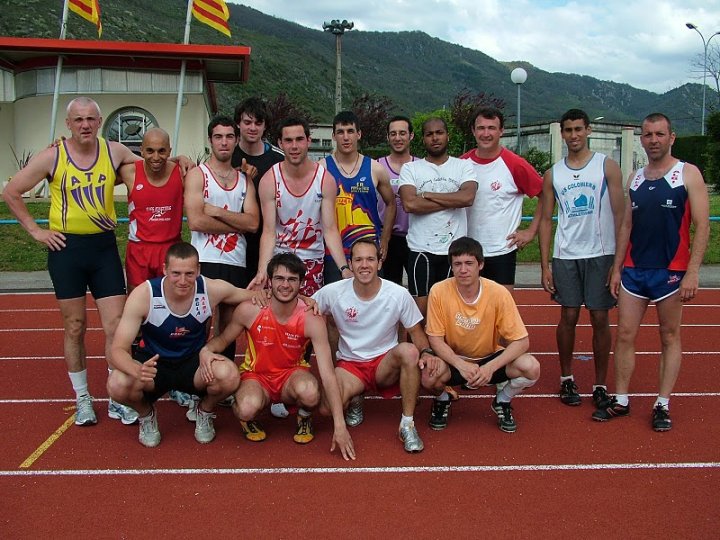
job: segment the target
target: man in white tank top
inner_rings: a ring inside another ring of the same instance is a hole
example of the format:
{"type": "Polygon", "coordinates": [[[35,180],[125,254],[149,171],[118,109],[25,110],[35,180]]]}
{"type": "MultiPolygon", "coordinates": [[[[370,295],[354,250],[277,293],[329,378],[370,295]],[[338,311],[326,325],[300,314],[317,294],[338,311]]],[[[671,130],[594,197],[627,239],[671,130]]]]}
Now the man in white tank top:
{"type": "Polygon", "coordinates": [[[592,396],[596,407],[603,408],[608,400],[606,378],[611,339],[607,311],[616,304],[608,286],[615,250],[616,238],[622,219],[624,204],[621,169],[617,163],[604,155],[590,150],[588,140],[591,130],[588,115],[580,109],[570,109],[560,119],[562,136],[569,154],[545,173],[543,182],[541,219],[539,229],[543,288],[561,305],[561,315],[556,335],[561,371],[560,384],[560,398],[563,404],[574,406],[580,405],[581,398],[571,370],[576,328],[582,304],[588,309],[593,330],[593,352],[595,367],[595,379],[592,396]],[[552,267],[549,259],[552,218],[556,200],[558,204],[558,222],[554,240],[552,267]]]}

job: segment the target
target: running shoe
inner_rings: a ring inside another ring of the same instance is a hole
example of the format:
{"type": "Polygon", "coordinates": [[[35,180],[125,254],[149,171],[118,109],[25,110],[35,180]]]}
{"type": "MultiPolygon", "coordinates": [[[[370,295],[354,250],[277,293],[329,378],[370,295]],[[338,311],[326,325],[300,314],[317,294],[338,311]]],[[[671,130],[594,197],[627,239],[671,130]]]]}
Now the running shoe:
{"type": "Polygon", "coordinates": [[[280,402],[281,403],[272,403],[270,409],[272,415],[277,418],[285,418],[289,416],[289,412],[285,406],[285,404],[280,402]]]}
{"type": "Polygon", "coordinates": [[[310,442],[314,439],[314,435],[311,416],[305,416],[297,415],[297,430],[293,437],[294,441],[299,444],[306,444],[310,442]]]}
{"type": "Polygon", "coordinates": [[[267,436],[265,431],[260,423],[256,421],[240,421],[241,430],[246,439],[253,442],[260,442],[265,440],[267,436]]]}
{"type": "Polygon", "coordinates": [[[76,398],[76,411],[75,424],[79,426],[88,426],[97,424],[97,418],[92,403],[93,399],[89,394],[85,394],[76,398]]]}
{"type": "Polygon", "coordinates": [[[617,417],[624,417],[629,415],[630,409],[629,404],[626,406],[620,405],[617,401],[615,397],[611,397],[606,407],[597,409],[592,415],[592,419],[601,422],[608,421],[617,417]]]}
{"type": "Polygon", "coordinates": [[[437,431],[445,429],[448,424],[448,418],[451,406],[451,400],[442,401],[434,399],[431,411],[431,415],[429,423],[430,428],[437,431]]]}
{"type": "Polygon", "coordinates": [[[192,395],[188,393],[175,390],[170,390],[168,393],[168,397],[179,405],[183,407],[190,407],[193,400],[192,395]]]}
{"type": "Polygon", "coordinates": [[[191,400],[188,406],[188,410],[185,414],[187,421],[195,422],[197,418],[197,409],[199,405],[200,399],[198,396],[191,395],[191,400]]]}
{"type": "Polygon", "coordinates": [[[416,453],[420,452],[424,449],[424,445],[413,422],[412,422],[404,426],[400,426],[398,433],[399,438],[404,444],[405,451],[409,453],[416,453]]]}
{"type": "Polygon", "coordinates": [[[362,394],[360,394],[352,398],[349,403],[347,410],[345,412],[345,422],[348,427],[355,427],[361,424],[364,419],[363,402],[364,398],[362,394]]]}
{"type": "Polygon", "coordinates": [[[498,425],[500,430],[507,433],[512,433],[516,431],[517,427],[515,420],[512,413],[513,409],[510,402],[498,402],[496,397],[491,404],[493,411],[498,415],[498,425]]]}
{"type": "Polygon", "coordinates": [[[138,413],[132,408],[116,402],[110,399],[108,405],[108,416],[112,419],[120,420],[125,425],[131,425],[138,421],[138,413]]]}
{"type": "Polygon", "coordinates": [[[592,394],[593,401],[597,409],[603,409],[609,406],[611,399],[605,387],[597,386],[593,391],[593,396],[592,394]]]}
{"type": "Polygon", "coordinates": [[[653,430],[659,432],[663,432],[671,430],[672,424],[669,413],[669,410],[661,405],[662,404],[658,404],[653,408],[652,421],[652,426],[653,430]]]}
{"type": "Polygon", "coordinates": [[[211,442],[215,437],[215,432],[213,420],[216,416],[213,412],[205,412],[199,405],[196,409],[195,436],[196,441],[203,444],[211,442]]]}
{"type": "Polygon", "coordinates": [[[139,425],[139,442],[146,447],[152,448],[158,446],[161,440],[161,435],[158,427],[157,414],[153,405],[149,414],[143,417],[138,417],[139,425]]]}
{"type": "Polygon", "coordinates": [[[562,381],[560,391],[560,399],[563,404],[571,406],[577,406],[581,404],[581,398],[578,392],[578,388],[573,379],[569,379],[562,381]]]}

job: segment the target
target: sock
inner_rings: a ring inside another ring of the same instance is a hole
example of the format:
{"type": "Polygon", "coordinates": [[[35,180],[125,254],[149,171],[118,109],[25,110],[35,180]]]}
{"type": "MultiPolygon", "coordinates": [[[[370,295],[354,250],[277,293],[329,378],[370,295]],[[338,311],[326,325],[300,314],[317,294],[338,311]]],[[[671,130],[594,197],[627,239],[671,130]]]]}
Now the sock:
{"type": "Polygon", "coordinates": [[[574,376],[572,375],[568,375],[570,376],[562,376],[560,377],[560,381],[561,385],[564,381],[568,380],[570,380],[574,381],[574,376]]]}
{"type": "Polygon", "coordinates": [[[628,394],[617,394],[616,396],[616,400],[618,404],[624,406],[628,406],[629,402],[629,398],[628,394]]]}
{"type": "Polygon", "coordinates": [[[597,388],[602,388],[606,390],[607,392],[607,386],[605,385],[600,385],[595,384],[592,388],[594,392],[597,388]]]}
{"type": "Polygon", "coordinates": [[[669,410],[669,398],[665,398],[658,396],[655,403],[653,407],[656,407],[657,405],[661,405],[664,409],[669,410]]]}
{"type": "Polygon", "coordinates": [[[299,408],[298,411],[298,415],[304,418],[310,417],[312,413],[302,408],[299,408]]]}
{"type": "Polygon", "coordinates": [[[434,398],[438,401],[448,401],[451,399],[450,398],[449,394],[445,391],[442,392],[442,393],[434,398]]]}
{"type": "Polygon", "coordinates": [[[89,394],[88,388],[87,375],[87,371],[86,369],[79,372],[68,372],[68,374],[72,384],[72,386],[78,398],[85,395],[89,394]]]}
{"type": "Polygon", "coordinates": [[[413,423],[414,419],[413,420],[413,416],[405,416],[403,413],[401,416],[400,428],[405,427],[413,423]]]}
{"type": "Polygon", "coordinates": [[[517,378],[510,379],[508,384],[499,392],[496,397],[497,401],[506,403],[511,401],[512,398],[521,392],[521,391],[534,385],[538,381],[528,379],[524,377],[515,377],[517,378]]]}

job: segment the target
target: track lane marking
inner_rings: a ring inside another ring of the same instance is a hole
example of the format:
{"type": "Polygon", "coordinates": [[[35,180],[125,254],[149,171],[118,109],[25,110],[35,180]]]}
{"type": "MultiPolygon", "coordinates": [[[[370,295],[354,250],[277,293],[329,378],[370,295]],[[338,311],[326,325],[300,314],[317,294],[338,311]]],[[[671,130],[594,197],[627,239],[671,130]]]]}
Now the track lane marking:
{"type": "MultiPolygon", "coordinates": [[[[73,426],[76,417],[76,413],[74,413],[59,427],[27,458],[18,466],[22,469],[26,469],[32,466],[32,464],[46,452],[67,430],[72,424],[73,426]]],[[[65,407],[65,410],[74,410],[75,406],[65,407]]]]}

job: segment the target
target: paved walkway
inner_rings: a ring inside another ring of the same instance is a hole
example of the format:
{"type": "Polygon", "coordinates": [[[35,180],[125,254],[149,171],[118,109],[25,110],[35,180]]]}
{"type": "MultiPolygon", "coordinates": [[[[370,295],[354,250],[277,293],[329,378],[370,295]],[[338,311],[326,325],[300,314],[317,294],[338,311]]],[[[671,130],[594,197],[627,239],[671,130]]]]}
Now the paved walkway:
{"type": "MultiPolygon", "coordinates": [[[[0,292],[52,291],[52,285],[47,271],[39,271],[35,272],[0,272],[0,292]]],[[[529,263],[518,264],[516,275],[516,287],[539,287],[540,277],[540,269],[539,264],[529,263]]],[[[707,265],[701,267],[700,276],[700,283],[702,287],[720,287],[720,265],[707,265]]]]}

